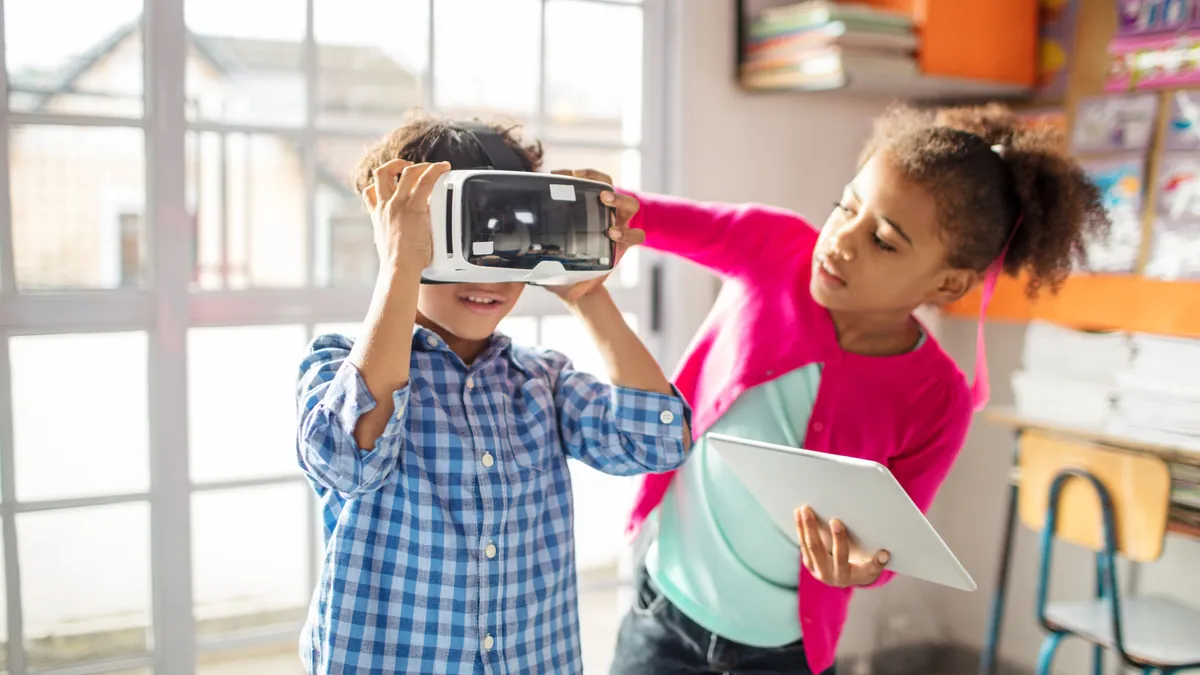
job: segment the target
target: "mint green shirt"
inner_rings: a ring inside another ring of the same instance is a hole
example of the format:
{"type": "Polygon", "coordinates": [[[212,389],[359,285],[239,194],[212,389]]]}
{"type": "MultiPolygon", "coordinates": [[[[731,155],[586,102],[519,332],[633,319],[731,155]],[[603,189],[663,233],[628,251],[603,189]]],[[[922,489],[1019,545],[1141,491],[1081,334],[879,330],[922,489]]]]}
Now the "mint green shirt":
{"type": "MultiPolygon", "coordinates": [[[[659,534],[647,553],[646,564],[651,579],[669,601],[706,630],[733,641],[757,647],[779,647],[799,640],[803,636],[798,617],[797,594],[801,551],[773,521],[746,487],[737,479],[702,437],[695,445],[690,458],[678,472],[656,512],[659,534]]],[[[780,445],[802,448],[821,379],[821,364],[811,364],[744,392],[708,431],[780,445]]],[[[919,348],[928,337],[922,334],[915,348],[919,348]]]]}
{"type": "MultiPolygon", "coordinates": [[[[781,531],[743,484],[736,478],[702,436],[693,449],[692,454],[676,476],[657,511],[658,537],[647,552],[646,564],[650,577],[663,595],[691,619],[709,631],[730,640],[757,647],[779,647],[802,638],[797,609],[797,590],[800,560],[800,549],[781,531]]],[[[711,428],[712,432],[794,447],[803,446],[820,379],[820,365],[812,364],[744,392],[711,428]]]]}

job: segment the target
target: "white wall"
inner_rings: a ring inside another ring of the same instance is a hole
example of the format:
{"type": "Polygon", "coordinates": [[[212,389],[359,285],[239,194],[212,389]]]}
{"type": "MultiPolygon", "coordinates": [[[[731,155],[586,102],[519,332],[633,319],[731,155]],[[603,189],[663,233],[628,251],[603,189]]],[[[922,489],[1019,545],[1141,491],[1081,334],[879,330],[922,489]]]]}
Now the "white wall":
{"type": "MultiPolygon", "coordinates": [[[[977,419],[960,457],[943,490],[931,520],[979,583],[979,590],[971,595],[935,588],[931,600],[938,615],[942,617],[951,641],[980,649],[986,630],[990,600],[998,568],[998,554],[1003,528],[1007,473],[1012,450],[1012,434],[981,419],[977,419]]],[[[1043,636],[1034,618],[1034,600],[1039,542],[1036,533],[1019,526],[1013,553],[1006,617],[1003,627],[1001,658],[1032,668],[1043,636]]],[[[1200,543],[1171,535],[1162,560],[1142,567],[1132,574],[1129,565],[1118,565],[1123,595],[1135,590],[1141,593],[1169,595],[1200,608],[1200,577],[1195,571],[1200,563],[1200,543]]],[[[989,322],[987,336],[988,355],[994,403],[1003,404],[1013,401],[1008,377],[1019,363],[1024,334],[1023,326],[989,322]]],[[[1090,552],[1060,544],[1055,550],[1051,584],[1052,598],[1084,599],[1092,592],[1093,558],[1090,552]]],[[[968,373],[973,369],[975,322],[958,319],[945,319],[943,344],[968,373]]],[[[1091,657],[1079,641],[1067,641],[1061,649],[1054,672],[1062,674],[1086,672],[1091,657]]]]}
{"type": "MultiPolygon", "coordinates": [[[[834,94],[751,94],[738,90],[734,81],[734,3],[709,0],[671,2],[682,41],[671,49],[679,79],[671,96],[677,128],[668,131],[672,145],[669,188],[672,193],[694,199],[738,202],[755,201],[792,209],[820,224],[852,175],[872,119],[889,101],[834,94]]],[[[920,642],[945,635],[940,618],[925,598],[929,587],[901,578],[883,589],[858,593],[842,643],[843,657],[861,654],[882,643],[920,642]]],[[[666,294],[670,311],[667,340],[668,362],[673,363],[701,321],[718,287],[705,273],[677,264],[668,271],[666,294]],[[696,290],[711,288],[712,295],[696,290]]]]}
{"type": "MultiPolygon", "coordinates": [[[[679,43],[670,46],[668,87],[669,191],[688,198],[736,202],[755,201],[792,209],[820,223],[850,177],[873,116],[883,108],[887,101],[825,94],[751,94],[739,90],[734,83],[735,11],[733,2],[664,0],[670,7],[669,21],[679,27],[673,32],[679,43]]],[[[713,296],[693,291],[707,277],[684,274],[681,279],[669,278],[676,293],[667,296],[687,308],[673,311],[667,356],[676,358],[698,325],[713,296]]]]}

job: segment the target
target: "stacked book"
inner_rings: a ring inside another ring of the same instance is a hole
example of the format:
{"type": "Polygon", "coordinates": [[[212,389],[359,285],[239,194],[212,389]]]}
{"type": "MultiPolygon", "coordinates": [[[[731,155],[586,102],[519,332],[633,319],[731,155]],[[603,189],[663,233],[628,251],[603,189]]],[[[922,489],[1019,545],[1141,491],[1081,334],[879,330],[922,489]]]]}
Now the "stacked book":
{"type": "Polygon", "coordinates": [[[898,79],[917,79],[920,75],[915,56],[918,42],[911,16],[883,11],[851,2],[839,3],[828,0],[805,0],[800,2],[765,9],[752,19],[747,32],[742,55],[741,78],[744,86],[759,89],[806,89],[813,90],[841,88],[853,82],[866,84],[893,83],[898,79]]]}
{"type": "Polygon", "coordinates": [[[1172,491],[1171,500],[1174,506],[1172,517],[1177,520],[1195,527],[1200,527],[1200,468],[1192,466],[1179,464],[1171,464],[1170,469],[1172,481],[1172,491]]]}
{"type": "Polygon", "coordinates": [[[1109,430],[1113,433],[1148,442],[1200,452],[1200,384],[1195,375],[1200,371],[1200,340],[1137,334],[1131,337],[1135,355],[1127,368],[1118,373],[1120,393],[1109,430]]]}
{"type": "Polygon", "coordinates": [[[1033,321],[1027,329],[1022,357],[1022,367],[1011,375],[1017,413],[1022,417],[1056,425],[1104,430],[1113,415],[1120,389],[1117,374],[1128,369],[1133,358],[1132,344],[1127,334],[1121,333],[1076,331],[1045,322],[1033,321]]]}

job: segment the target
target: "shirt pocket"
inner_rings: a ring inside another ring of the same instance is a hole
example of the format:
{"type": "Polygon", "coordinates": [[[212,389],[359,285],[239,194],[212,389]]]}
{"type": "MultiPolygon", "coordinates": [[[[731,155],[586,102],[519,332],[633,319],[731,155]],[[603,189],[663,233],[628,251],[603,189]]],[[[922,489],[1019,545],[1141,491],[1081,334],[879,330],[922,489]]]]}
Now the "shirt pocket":
{"type": "Polygon", "coordinates": [[[551,468],[558,453],[557,412],[551,386],[541,379],[535,377],[527,380],[515,389],[508,401],[508,439],[513,461],[524,469],[541,473],[551,468]]]}

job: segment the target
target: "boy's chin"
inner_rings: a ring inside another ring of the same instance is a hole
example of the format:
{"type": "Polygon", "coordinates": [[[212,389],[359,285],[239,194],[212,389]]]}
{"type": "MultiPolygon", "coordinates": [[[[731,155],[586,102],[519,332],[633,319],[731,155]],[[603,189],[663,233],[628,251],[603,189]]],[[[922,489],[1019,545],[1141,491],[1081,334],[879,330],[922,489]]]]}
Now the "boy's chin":
{"type": "Polygon", "coordinates": [[[508,312],[494,317],[456,316],[446,321],[442,326],[450,333],[461,340],[472,341],[484,340],[490,337],[496,330],[500,322],[508,312]]]}

